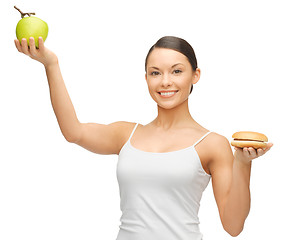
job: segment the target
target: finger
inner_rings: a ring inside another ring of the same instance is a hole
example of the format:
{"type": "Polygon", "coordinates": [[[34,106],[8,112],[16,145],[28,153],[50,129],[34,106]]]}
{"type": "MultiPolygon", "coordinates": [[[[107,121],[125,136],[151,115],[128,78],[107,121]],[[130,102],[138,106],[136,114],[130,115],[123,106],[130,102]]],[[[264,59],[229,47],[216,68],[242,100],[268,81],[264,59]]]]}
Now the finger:
{"type": "Polygon", "coordinates": [[[29,55],[29,53],[27,41],[24,37],[21,42],[22,50],[23,53],[27,55],[29,55]]]}
{"type": "Polygon", "coordinates": [[[36,53],[35,41],[33,37],[30,37],[29,42],[30,48],[30,52],[32,56],[36,56],[37,52],[36,53]]]}
{"type": "Polygon", "coordinates": [[[240,154],[242,154],[243,150],[243,149],[238,147],[234,147],[235,151],[240,154]]]}
{"type": "Polygon", "coordinates": [[[263,149],[265,154],[267,152],[271,149],[271,147],[274,145],[272,143],[269,143],[265,149],[263,149]]]}
{"type": "Polygon", "coordinates": [[[244,149],[243,147],[243,153],[246,157],[250,157],[250,155],[248,150],[249,149],[245,147],[244,149]]]}
{"type": "Polygon", "coordinates": [[[22,53],[22,49],[20,43],[21,42],[17,39],[15,39],[14,42],[16,47],[18,51],[22,53]]]}
{"type": "Polygon", "coordinates": [[[265,152],[263,149],[259,148],[258,150],[257,148],[257,153],[258,157],[262,156],[265,152]]]}
{"type": "Polygon", "coordinates": [[[42,37],[40,37],[38,39],[39,45],[39,49],[41,52],[44,48],[44,42],[42,37]]]}
{"type": "Polygon", "coordinates": [[[273,145],[273,143],[267,143],[267,145],[265,149],[266,151],[270,150],[273,145]]]}
{"type": "Polygon", "coordinates": [[[251,157],[255,158],[257,154],[255,149],[251,147],[249,147],[248,150],[251,157]]]}

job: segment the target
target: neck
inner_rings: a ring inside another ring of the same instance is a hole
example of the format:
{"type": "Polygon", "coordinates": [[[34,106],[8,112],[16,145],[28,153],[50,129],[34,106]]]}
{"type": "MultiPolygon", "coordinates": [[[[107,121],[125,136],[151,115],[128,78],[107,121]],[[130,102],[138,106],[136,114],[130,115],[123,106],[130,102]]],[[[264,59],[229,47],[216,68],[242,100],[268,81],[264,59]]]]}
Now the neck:
{"type": "Polygon", "coordinates": [[[176,129],[181,127],[185,127],[186,123],[187,125],[196,123],[192,117],[189,111],[188,104],[188,98],[186,101],[172,109],[167,109],[163,108],[158,105],[157,104],[158,110],[158,114],[156,118],[156,119],[151,123],[158,127],[162,128],[163,130],[176,129]]]}

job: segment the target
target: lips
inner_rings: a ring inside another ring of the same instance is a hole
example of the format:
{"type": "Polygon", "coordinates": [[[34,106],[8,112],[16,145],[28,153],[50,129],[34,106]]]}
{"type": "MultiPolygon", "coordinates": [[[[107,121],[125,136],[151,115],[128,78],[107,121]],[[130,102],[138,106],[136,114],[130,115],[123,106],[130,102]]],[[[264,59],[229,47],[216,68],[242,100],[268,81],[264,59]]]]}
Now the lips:
{"type": "Polygon", "coordinates": [[[175,96],[178,91],[179,90],[174,90],[170,91],[162,91],[157,93],[159,94],[161,98],[170,98],[174,96],[175,96]]]}
{"type": "Polygon", "coordinates": [[[163,94],[168,93],[178,92],[178,90],[167,90],[169,91],[164,90],[162,91],[157,92],[161,95],[161,93],[165,93],[163,94]]]}

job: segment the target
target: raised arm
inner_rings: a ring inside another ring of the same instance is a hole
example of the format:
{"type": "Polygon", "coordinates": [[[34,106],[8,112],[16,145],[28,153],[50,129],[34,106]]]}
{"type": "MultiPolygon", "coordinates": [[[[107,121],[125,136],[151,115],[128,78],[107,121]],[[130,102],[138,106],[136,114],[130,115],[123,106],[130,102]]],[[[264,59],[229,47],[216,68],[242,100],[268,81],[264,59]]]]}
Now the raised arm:
{"type": "Polygon", "coordinates": [[[44,43],[42,38],[39,38],[39,49],[35,49],[35,42],[33,38],[30,39],[30,47],[28,48],[26,39],[22,39],[22,46],[18,40],[15,40],[16,48],[21,52],[42,63],[45,68],[49,86],[52,106],[58,122],[60,128],[63,135],[67,141],[72,142],[77,139],[80,134],[80,124],[76,116],[76,114],[70,98],[64,83],[59,66],[58,59],[56,55],[45,47],[44,43]]]}
{"type": "Polygon", "coordinates": [[[15,40],[15,44],[19,52],[21,52],[29,56],[33,59],[42,63],[45,68],[49,86],[52,106],[62,133],[65,138],[68,142],[75,143],[95,153],[104,154],[118,154],[128,135],[135,123],[121,122],[116,122],[108,125],[93,123],[80,123],[78,119],[64,82],[60,69],[57,56],[51,51],[44,46],[43,38],[39,38],[39,49],[35,49],[35,42],[33,38],[29,39],[30,47],[28,47],[26,39],[22,39],[22,44],[20,44],[19,40],[15,40]]]}

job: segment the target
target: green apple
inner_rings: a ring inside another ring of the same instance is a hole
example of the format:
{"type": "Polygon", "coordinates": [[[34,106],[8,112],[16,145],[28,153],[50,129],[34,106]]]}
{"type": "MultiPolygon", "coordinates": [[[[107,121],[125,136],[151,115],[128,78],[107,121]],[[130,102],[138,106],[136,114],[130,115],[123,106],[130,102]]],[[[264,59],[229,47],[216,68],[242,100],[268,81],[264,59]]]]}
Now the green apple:
{"type": "Polygon", "coordinates": [[[37,49],[39,46],[38,41],[38,37],[42,37],[44,41],[46,40],[48,33],[48,27],[47,23],[39,18],[30,15],[35,15],[34,13],[22,13],[19,9],[15,7],[21,14],[22,18],[18,23],[16,27],[16,33],[17,39],[21,42],[24,37],[27,41],[29,47],[29,38],[32,37],[35,39],[35,45],[37,49]],[[27,17],[23,17],[27,14],[29,16],[27,17]]]}

